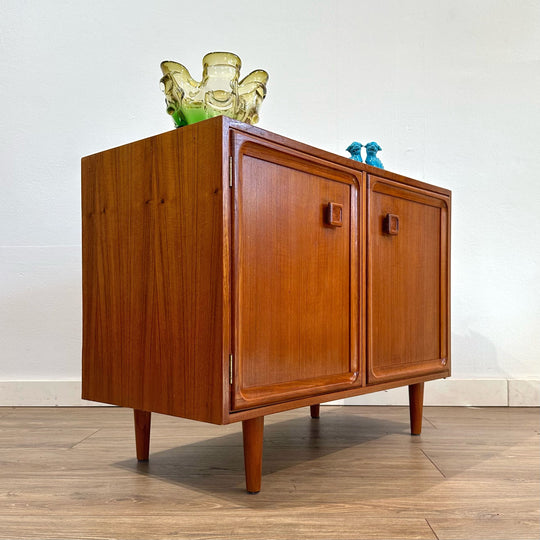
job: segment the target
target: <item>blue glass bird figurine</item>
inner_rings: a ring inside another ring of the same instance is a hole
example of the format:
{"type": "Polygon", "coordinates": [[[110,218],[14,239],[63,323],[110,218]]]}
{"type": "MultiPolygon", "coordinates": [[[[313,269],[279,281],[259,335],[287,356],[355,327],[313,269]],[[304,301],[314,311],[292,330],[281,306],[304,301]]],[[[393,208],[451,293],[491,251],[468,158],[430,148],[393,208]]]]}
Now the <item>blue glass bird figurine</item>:
{"type": "Polygon", "coordinates": [[[355,160],[361,163],[363,163],[362,157],[361,154],[361,150],[363,146],[360,142],[354,142],[350,144],[346,150],[348,152],[351,154],[351,159],[355,160]]]}
{"type": "Polygon", "coordinates": [[[377,143],[373,141],[365,145],[366,151],[366,158],[365,163],[372,166],[384,169],[384,167],[380,159],[376,156],[377,152],[383,150],[377,143]]]}

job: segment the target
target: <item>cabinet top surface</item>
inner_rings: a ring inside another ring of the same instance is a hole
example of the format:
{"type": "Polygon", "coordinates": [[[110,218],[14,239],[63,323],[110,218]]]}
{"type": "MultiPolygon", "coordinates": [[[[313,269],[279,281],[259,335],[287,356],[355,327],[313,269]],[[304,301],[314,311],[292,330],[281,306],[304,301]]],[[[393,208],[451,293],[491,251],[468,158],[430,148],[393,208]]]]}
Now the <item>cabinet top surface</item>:
{"type": "MultiPolygon", "coordinates": [[[[264,129],[222,116],[218,116],[204,121],[179,128],[113,148],[92,155],[96,156],[111,151],[117,151],[128,148],[132,145],[145,141],[150,141],[164,137],[188,137],[195,136],[199,127],[204,124],[217,132],[222,132],[222,141],[228,144],[229,132],[233,130],[264,140],[322,159],[371,175],[427,190],[444,196],[451,197],[451,191],[445,188],[421,181],[384,169],[377,168],[333,153],[289,138],[264,129]]],[[[91,155],[81,158],[84,160],[93,156],[91,155]]]]}

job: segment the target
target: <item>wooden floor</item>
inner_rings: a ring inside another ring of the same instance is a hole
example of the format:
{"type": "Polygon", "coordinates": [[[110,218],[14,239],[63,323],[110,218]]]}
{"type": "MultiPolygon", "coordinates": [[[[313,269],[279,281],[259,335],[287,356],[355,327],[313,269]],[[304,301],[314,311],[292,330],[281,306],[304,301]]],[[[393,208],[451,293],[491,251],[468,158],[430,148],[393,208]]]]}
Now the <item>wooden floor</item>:
{"type": "Polygon", "coordinates": [[[262,492],[251,496],[244,491],[241,425],[215,426],[153,414],[150,463],[136,463],[131,411],[117,408],[0,408],[0,538],[141,539],[185,538],[240,539],[412,539],[538,539],[540,535],[540,493],[539,410],[530,408],[425,408],[423,436],[409,436],[408,409],[403,407],[322,407],[320,420],[311,420],[308,408],[266,417],[262,492]]]}

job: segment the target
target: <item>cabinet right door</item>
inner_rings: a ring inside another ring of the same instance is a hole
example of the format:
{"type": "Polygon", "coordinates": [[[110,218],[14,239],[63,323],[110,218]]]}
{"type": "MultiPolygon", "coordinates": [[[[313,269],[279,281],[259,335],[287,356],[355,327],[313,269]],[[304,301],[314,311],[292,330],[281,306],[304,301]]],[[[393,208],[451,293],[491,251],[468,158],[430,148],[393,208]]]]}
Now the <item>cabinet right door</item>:
{"type": "Polygon", "coordinates": [[[368,334],[367,383],[372,384],[436,373],[443,376],[450,373],[448,342],[449,328],[449,197],[414,187],[407,187],[392,181],[369,175],[369,203],[368,212],[369,232],[368,245],[367,330],[368,334]]]}

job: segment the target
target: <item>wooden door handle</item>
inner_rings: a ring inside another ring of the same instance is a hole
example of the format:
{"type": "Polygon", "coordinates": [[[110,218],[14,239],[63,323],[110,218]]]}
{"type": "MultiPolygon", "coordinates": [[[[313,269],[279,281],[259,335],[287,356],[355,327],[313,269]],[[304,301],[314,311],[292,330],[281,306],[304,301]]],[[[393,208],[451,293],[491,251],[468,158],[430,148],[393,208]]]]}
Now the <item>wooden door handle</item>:
{"type": "Polygon", "coordinates": [[[383,233],[391,235],[397,235],[399,232],[399,217],[398,215],[387,213],[383,221],[383,233]]]}
{"type": "Polygon", "coordinates": [[[333,202],[329,202],[327,207],[326,216],[326,220],[328,225],[336,227],[343,227],[343,205],[338,203],[333,202]]]}

